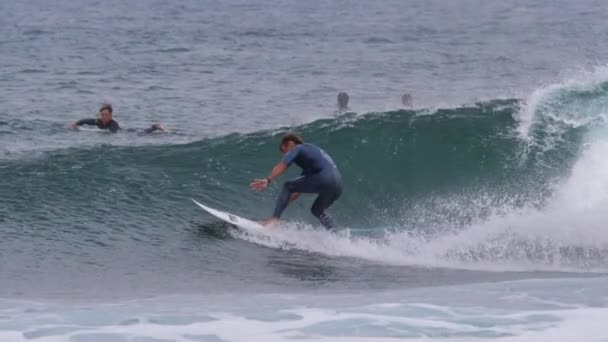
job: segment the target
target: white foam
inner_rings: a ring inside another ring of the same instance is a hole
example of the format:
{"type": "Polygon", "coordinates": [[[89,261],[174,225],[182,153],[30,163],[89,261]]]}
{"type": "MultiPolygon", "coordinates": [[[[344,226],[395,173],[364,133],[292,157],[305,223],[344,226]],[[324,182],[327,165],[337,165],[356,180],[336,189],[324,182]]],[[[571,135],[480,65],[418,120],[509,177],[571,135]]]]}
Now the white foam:
{"type": "Polygon", "coordinates": [[[606,110],[594,107],[595,102],[587,100],[576,103],[577,107],[573,109],[568,102],[560,101],[560,95],[565,92],[582,92],[596,89],[599,85],[608,81],[608,66],[598,67],[591,71],[578,71],[575,76],[571,76],[563,81],[555,84],[551,84],[537,89],[527,98],[525,104],[519,112],[518,120],[519,122],[518,131],[523,139],[531,141],[530,130],[534,123],[540,121],[544,117],[549,117],[557,121],[565,123],[572,127],[578,127],[586,124],[597,117],[605,118],[606,110]]]}
{"type": "Polygon", "coordinates": [[[462,229],[445,229],[433,236],[416,234],[412,232],[387,232],[380,238],[355,235],[349,230],[333,233],[300,224],[286,224],[264,237],[249,235],[233,231],[234,236],[269,247],[288,249],[293,248],[338,257],[354,257],[394,265],[437,267],[493,271],[532,271],[536,270],[586,272],[605,272],[608,268],[605,262],[608,258],[608,232],[604,229],[608,214],[604,209],[608,206],[608,175],[598,180],[603,170],[608,170],[608,160],[602,157],[608,154],[608,142],[595,145],[587,151],[574,169],[573,174],[549,206],[541,210],[534,208],[525,208],[491,216],[462,229]],[[574,249],[575,255],[567,254],[574,249]]]}
{"type": "MultiPolygon", "coordinates": [[[[419,233],[399,231],[387,232],[380,238],[357,236],[347,230],[336,234],[296,224],[288,224],[263,238],[235,233],[238,237],[273,248],[293,248],[340,257],[355,257],[389,264],[472,269],[492,271],[531,271],[535,270],[589,272],[608,272],[608,232],[605,227],[608,217],[608,169],[608,131],[599,124],[589,128],[585,147],[569,177],[556,186],[554,196],[542,210],[534,207],[516,209],[496,208],[496,214],[477,221],[464,228],[445,226],[435,229],[436,233],[427,233],[437,227],[416,227],[419,233]]],[[[541,88],[532,94],[520,114],[519,132],[525,139],[532,139],[530,130],[533,124],[548,118],[543,124],[544,135],[542,141],[533,142],[546,149],[552,148],[567,128],[586,126],[595,121],[604,122],[608,112],[608,96],[600,86],[608,82],[608,67],[602,67],[587,73],[582,73],[561,83],[541,88]]]]}
{"type": "Polygon", "coordinates": [[[522,298],[511,299],[514,294],[528,294],[532,299],[536,296],[550,297],[554,292],[566,301],[572,301],[571,286],[576,283],[584,289],[589,290],[581,300],[588,300],[602,292],[606,285],[606,279],[556,279],[549,281],[527,281],[439,287],[375,293],[332,295],[291,295],[287,300],[284,296],[261,295],[227,296],[219,300],[202,296],[182,296],[82,307],[55,305],[44,308],[37,304],[38,310],[28,310],[28,302],[19,310],[14,310],[15,302],[11,302],[11,310],[0,309],[0,341],[25,341],[33,339],[43,342],[67,341],[146,340],[193,341],[196,336],[207,341],[352,341],[438,340],[443,341],[485,341],[494,338],[504,341],[547,341],[600,340],[608,338],[608,333],[602,326],[608,317],[608,308],[580,306],[567,309],[559,305],[552,309],[535,307],[521,308],[522,298]],[[196,315],[201,313],[211,319],[196,319],[196,315]],[[103,318],[100,322],[82,316],[103,318]],[[159,317],[168,317],[160,324],[159,317]],[[130,323],[120,323],[125,317],[130,323]]]}
{"type": "Polygon", "coordinates": [[[608,258],[608,231],[604,230],[608,217],[608,167],[608,142],[597,142],[584,152],[568,180],[564,183],[551,203],[545,209],[525,208],[491,216],[487,219],[474,223],[463,229],[444,230],[435,236],[419,235],[409,232],[387,232],[380,238],[353,235],[349,230],[333,233],[300,224],[287,224],[264,237],[254,236],[233,232],[237,237],[274,248],[294,248],[337,257],[355,257],[387,264],[455,268],[494,271],[530,271],[535,270],[589,272],[605,272],[608,268],[605,262],[608,258]]]}

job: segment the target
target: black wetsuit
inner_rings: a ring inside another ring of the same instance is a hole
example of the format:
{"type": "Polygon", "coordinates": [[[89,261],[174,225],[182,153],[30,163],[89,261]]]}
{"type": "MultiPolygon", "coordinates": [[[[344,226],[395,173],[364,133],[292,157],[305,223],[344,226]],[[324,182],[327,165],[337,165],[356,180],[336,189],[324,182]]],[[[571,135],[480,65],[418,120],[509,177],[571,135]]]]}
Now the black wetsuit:
{"type": "Polygon", "coordinates": [[[113,133],[117,132],[120,128],[117,122],[113,120],[111,120],[108,124],[104,124],[101,119],[83,119],[76,122],[76,126],[87,125],[96,126],[100,129],[107,129],[109,130],[113,133]]]}
{"type": "MultiPolygon", "coordinates": [[[[120,128],[118,124],[115,120],[111,120],[107,125],[103,123],[101,119],[83,119],[76,122],[76,126],[87,125],[96,126],[100,129],[108,129],[111,133],[116,133],[120,128]]],[[[156,125],[152,125],[152,126],[148,128],[143,131],[145,133],[150,133],[160,129],[156,125]]]]}

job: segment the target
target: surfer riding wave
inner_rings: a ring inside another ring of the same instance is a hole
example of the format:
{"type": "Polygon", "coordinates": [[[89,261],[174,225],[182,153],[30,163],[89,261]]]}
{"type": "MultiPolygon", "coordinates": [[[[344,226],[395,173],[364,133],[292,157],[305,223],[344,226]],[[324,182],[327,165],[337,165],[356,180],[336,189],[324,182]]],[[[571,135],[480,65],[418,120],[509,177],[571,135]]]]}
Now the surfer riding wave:
{"type": "Polygon", "coordinates": [[[312,214],[319,219],[321,223],[328,230],[335,226],[333,217],[326,210],[342,195],[342,181],[340,173],[332,158],[322,149],[314,144],[306,143],[296,134],[291,133],[284,136],[281,141],[280,150],[284,155],[282,159],[272,170],[269,176],[263,179],[255,179],[250,185],[252,190],[259,191],[264,189],[275,179],[284,173],[293,162],[303,170],[301,176],[292,180],[285,182],[277,199],[273,217],[263,222],[265,226],[277,224],[282,214],[289,204],[297,199],[301,193],[314,193],[318,195],[311,208],[312,214]]]}

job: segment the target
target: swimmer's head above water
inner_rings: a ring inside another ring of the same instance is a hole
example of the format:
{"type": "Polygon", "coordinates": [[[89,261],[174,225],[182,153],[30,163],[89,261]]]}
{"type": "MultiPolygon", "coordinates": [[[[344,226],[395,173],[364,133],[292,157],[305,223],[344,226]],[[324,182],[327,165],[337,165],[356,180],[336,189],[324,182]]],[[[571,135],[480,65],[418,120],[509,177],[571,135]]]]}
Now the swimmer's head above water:
{"type": "Polygon", "coordinates": [[[349,98],[348,94],[344,92],[340,92],[337,97],[338,107],[339,110],[341,111],[345,110],[349,110],[348,106],[349,98]]]}
{"type": "Polygon", "coordinates": [[[104,125],[108,125],[112,120],[113,110],[111,105],[109,104],[103,104],[99,110],[100,114],[100,119],[104,125]]]}

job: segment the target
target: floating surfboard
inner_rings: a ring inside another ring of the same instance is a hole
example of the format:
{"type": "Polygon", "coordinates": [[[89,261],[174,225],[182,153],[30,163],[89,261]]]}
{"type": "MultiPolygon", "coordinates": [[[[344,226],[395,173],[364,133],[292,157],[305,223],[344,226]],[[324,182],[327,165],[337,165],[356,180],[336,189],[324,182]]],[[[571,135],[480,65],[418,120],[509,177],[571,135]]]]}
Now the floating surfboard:
{"type": "Polygon", "coordinates": [[[194,203],[207,212],[215,217],[235,226],[250,233],[257,233],[268,234],[269,230],[260,224],[256,222],[240,217],[236,215],[211,208],[200,203],[193,199],[192,200],[194,203]]]}
{"type": "Polygon", "coordinates": [[[96,127],[89,127],[77,126],[77,128],[79,131],[92,132],[102,133],[106,133],[110,132],[109,130],[105,129],[100,129],[96,127]]]}

